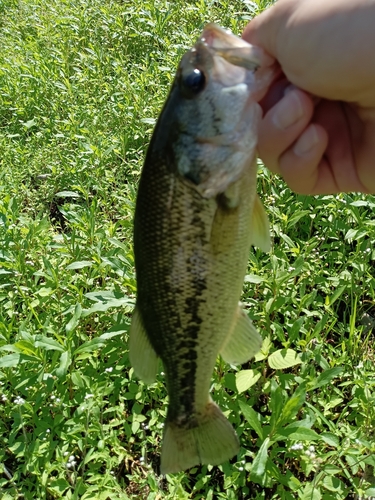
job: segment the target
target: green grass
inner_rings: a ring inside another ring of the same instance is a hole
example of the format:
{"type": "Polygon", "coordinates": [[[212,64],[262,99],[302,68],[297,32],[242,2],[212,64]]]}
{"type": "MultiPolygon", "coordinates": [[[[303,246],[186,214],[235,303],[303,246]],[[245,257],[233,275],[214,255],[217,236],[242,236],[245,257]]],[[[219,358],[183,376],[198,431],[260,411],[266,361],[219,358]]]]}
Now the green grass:
{"type": "Polygon", "coordinates": [[[219,359],[213,378],[212,395],[234,424],[243,445],[237,458],[219,467],[197,467],[185,473],[162,477],[158,475],[161,436],[167,402],[162,372],[150,388],[135,378],[128,359],[127,336],[136,288],[132,248],[132,217],[139,174],[155,120],[169,89],[179,57],[192,44],[206,22],[215,21],[239,34],[249,19],[271,2],[223,1],[154,1],[146,2],[83,0],[0,0],[0,467],[0,497],[4,499],[242,499],[347,499],[375,497],[375,431],[374,274],[375,252],[374,196],[347,195],[318,197],[297,196],[261,166],[258,187],[270,217],[274,242],[272,253],[251,252],[242,300],[265,340],[262,352],[254,361],[234,370],[219,359]]]}

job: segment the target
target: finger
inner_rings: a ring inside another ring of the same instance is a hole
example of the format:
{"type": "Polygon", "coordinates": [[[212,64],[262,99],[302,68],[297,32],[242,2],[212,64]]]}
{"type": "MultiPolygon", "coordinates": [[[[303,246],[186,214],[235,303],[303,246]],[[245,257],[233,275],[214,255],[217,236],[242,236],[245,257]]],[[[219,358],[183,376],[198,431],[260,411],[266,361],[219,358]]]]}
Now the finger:
{"type": "Polygon", "coordinates": [[[288,87],[290,86],[290,82],[285,78],[283,74],[280,74],[270,86],[267,92],[264,96],[259,103],[261,105],[264,115],[284,97],[288,91],[288,87]]]}
{"type": "Polygon", "coordinates": [[[275,173],[281,173],[279,167],[279,158],[298,138],[307,126],[313,116],[314,106],[312,98],[307,94],[300,90],[295,89],[289,92],[274,106],[267,112],[260,125],[259,131],[258,148],[259,155],[267,167],[275,173]]]}
{"type": "MultiPolygon", "coordinates": [[[[356,160],[358,167],[358,178],[362,185],[365,186],[364,192],[375,193],[375,145],[374,141],[375,133],[375,107],[371,110],[361,110],[360,115],[362,126],[357,125],[357,129],[361,131],[361,134],[356,139],[354,148],[356,160]]],[[[353,113],[353,109],[349,112],[353,113]]]]}
{"type": "Polygon", "coordinates": [[[252,44],[261,46],[264,49],[271,55],[277,58],[277,41],[278,27],[281,23],[277,16],[274,14],[278,8],[278,3],[267,9],[253,19],[246,27],[243,32],[242,37],[247,41],[252,44]]]}
{"type": "Polygon", "coordinates": [[[329,139],[325,154],[328,163],[336,184],[340,192],[367,192],[359,177],[357,169],[360,165],[359,158],[355,156],[356,144],[360,144],[363,151],[364,137],[363,123],[351,106],[339,101],[322,100],[316,108],[314,116],[314,122],[321,126],[326,130],[329,139]]]}
{"type": "Polygon", "coordinates": [[[280,156],[279,163],[279,172],[292,190],[301,194],[329,194],[336,193],[340,191],[328,162],[324,156],[328,142],[328,135],[324,128],[316,124],[310,124],[303,132],[293,146],[288,149],[280,156]]]}

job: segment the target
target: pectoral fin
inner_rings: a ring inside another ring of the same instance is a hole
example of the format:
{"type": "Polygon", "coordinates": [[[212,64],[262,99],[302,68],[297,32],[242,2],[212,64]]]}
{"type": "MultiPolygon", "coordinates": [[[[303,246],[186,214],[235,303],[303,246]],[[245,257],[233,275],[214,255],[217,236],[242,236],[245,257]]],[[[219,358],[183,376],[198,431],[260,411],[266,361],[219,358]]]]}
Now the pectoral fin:
{"type": "Polygon", "coordinates": [[[253,357],[260,351],[262,344],[262,339],[244,310],[238,307],[235,320],[235,323],[227,339],[220,352],[221,355],[225,361],[231,364],[241,364],[247,361],[253,357]]]}
{"type": "Polygon", "coordinates": [[[256,194],[253,210],[251,224],[252,244],[258,247],[265,252],[269,252],[271,248],[271,244],[269,222],[268,217],[266,213],[260,198],[256,194]]]}
{"type": "Polygon", "coordinates": [[[129,338],[129,356],[131,364],[133,367],[136,375],[147,384],[150,384],[154,382],[158,371],[158,358],[147,336],[138,307],[136,306],[133,313],[130,329],[129,338]]]}
{"type": "Polygon", "coordinates": [[[222,208],[227,209],[233,209],[237,208],[240,202],[240,186],[239,182],[234,182],[228,186],[228,187],[223,193],[218,196],[217,201],[222,208]]]}

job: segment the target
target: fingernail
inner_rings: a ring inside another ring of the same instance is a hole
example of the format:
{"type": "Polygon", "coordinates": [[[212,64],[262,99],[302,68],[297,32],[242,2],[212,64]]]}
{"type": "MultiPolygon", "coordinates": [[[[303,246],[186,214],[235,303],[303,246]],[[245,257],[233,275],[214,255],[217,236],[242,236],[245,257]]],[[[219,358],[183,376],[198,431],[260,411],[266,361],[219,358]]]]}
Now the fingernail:
{"type": "Polygon", "coordinates": [[[305,155],[311,151],[317,143],[318,143],[319,139],[318,135],[314,126],[310,126],[302,135],[298,140],[295,145],[293,149],[294,153],[299,156],[305,155]]]}
{"type": "Polygon", "coordinates": [[[291,92],[291,91],[296,90],[299,88],[292,84],[289,84],[284,90],[284,95],[286,95],[291,92]]]}
{"type": "MultiPolygon", "coordinates": [[[[305,91],[303,92],[308,95],[312,100],[315,107],[321,100],[321,98],[312,94],[309,93],[305,91]]],[[[301,90],[296,86],[292,84],[289,84],[284,90],[284,95],[286,95],[292,91],[295,90],[301,90]]]]}
{"type": "Polygon", "coordinates": [[[301,102],[297,92],[290,91],[285,95],[281,101],[276,105],[272,120],[275,126],[280,129],[283,130],[289,127],[298,121],[303,115],[303,110],[301,102]]]}

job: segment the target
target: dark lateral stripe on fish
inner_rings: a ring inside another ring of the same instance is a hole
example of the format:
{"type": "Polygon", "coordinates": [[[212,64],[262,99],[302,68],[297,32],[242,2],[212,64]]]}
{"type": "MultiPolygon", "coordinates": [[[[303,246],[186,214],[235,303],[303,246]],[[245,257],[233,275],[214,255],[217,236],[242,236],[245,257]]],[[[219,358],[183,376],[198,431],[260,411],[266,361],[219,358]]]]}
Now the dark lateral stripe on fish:
{"type": "Polygon", "coordinates": [[[198,279],[194,289],[196,293],[194,297],[187,297],[185,300],[186,307],[184,312],[192,317],[184,331],[184,336],[180,341],[178,350],[176,363],[179,367],[178,371],[173,367],[174,373],[169,381],[173,385],[178,385],[178,389],[174,403],[169,405],[168,421],[174,421],[178,420],[179,424],[184,427],[193,427],[192,420],[196,411],[195,404],[196,378],[198,355],[197,351],[198,345],[198,338],[203,320],[199,315],[200,305],[205,303],[205,300],[199,300],[203,293],[207,288],[206,280],[198,279]],[[185,419],[177,418],[184,414],[185,419]]]}
{"type": "MultiPolygon", "coordinates": [[[[186,270],[192,279],[191,289],[195,295],[185,298],[185,305],[184,312],[190,319],[184,331],[184,337],[180,341],[177,357],[180,358],[180,371],[176,373],[179,388],[176,405],[169,405],[168,421],[178,421],[178,425],[185,427],[194,427],[196,409],[195,404],[196,378],[198,354],[197,355],[198,339],[203,319],[200,315],[201,306],[205,304],[206,300],[202,298],[208,286],[204,272],[206,268],[206,257],[201,254],[197,254],[188,258],[186,262],[187,266],[186,270]],[[182,414],[185,418],[181,419],[182,414]]],[[[208,244],[206,233],[206,226],[200,212],[196,208],[193,212],[191,221],[195,228],[200,230],[198,234],[203,244],[208,244]]],[[[173,384],[173,380],[169,381],[173,384]]],[[[194,236],[197,237],[197,232],[194,236]]]]}
{"type": "MultiPolygon", "coordinates": [[[[198,339],[203,319],[200,315],[201,306],[206,304],[206,299],[202,297],[207,290],[207,281],[204,272],[206,268],[206,260],[203,254],[198,254],[187,259],[187,271],[191,279],[191,289],[194,295],[185,298],[185,303],[184,312],[189,319],[188,324],[184,330],[184,334],[179,343],[177,354],[179,370],[177,370],[175,365],[172,370],[174,372],[170,378],[169,383],[179,387],[174,391],[175,397],[173,403],[169,405],[168,417],[168,421],[174,421],[178,425],[184,427],[194,427],[196,409],[195,404],[196,379],[198,355],[197,351],[198,345],[198,339]]],[[[204,244],[207,244],[206,228],[201,214],[195,209],[192,215],[192,223],[196,229],[199,229],[198,234],[204,244]]]]}

